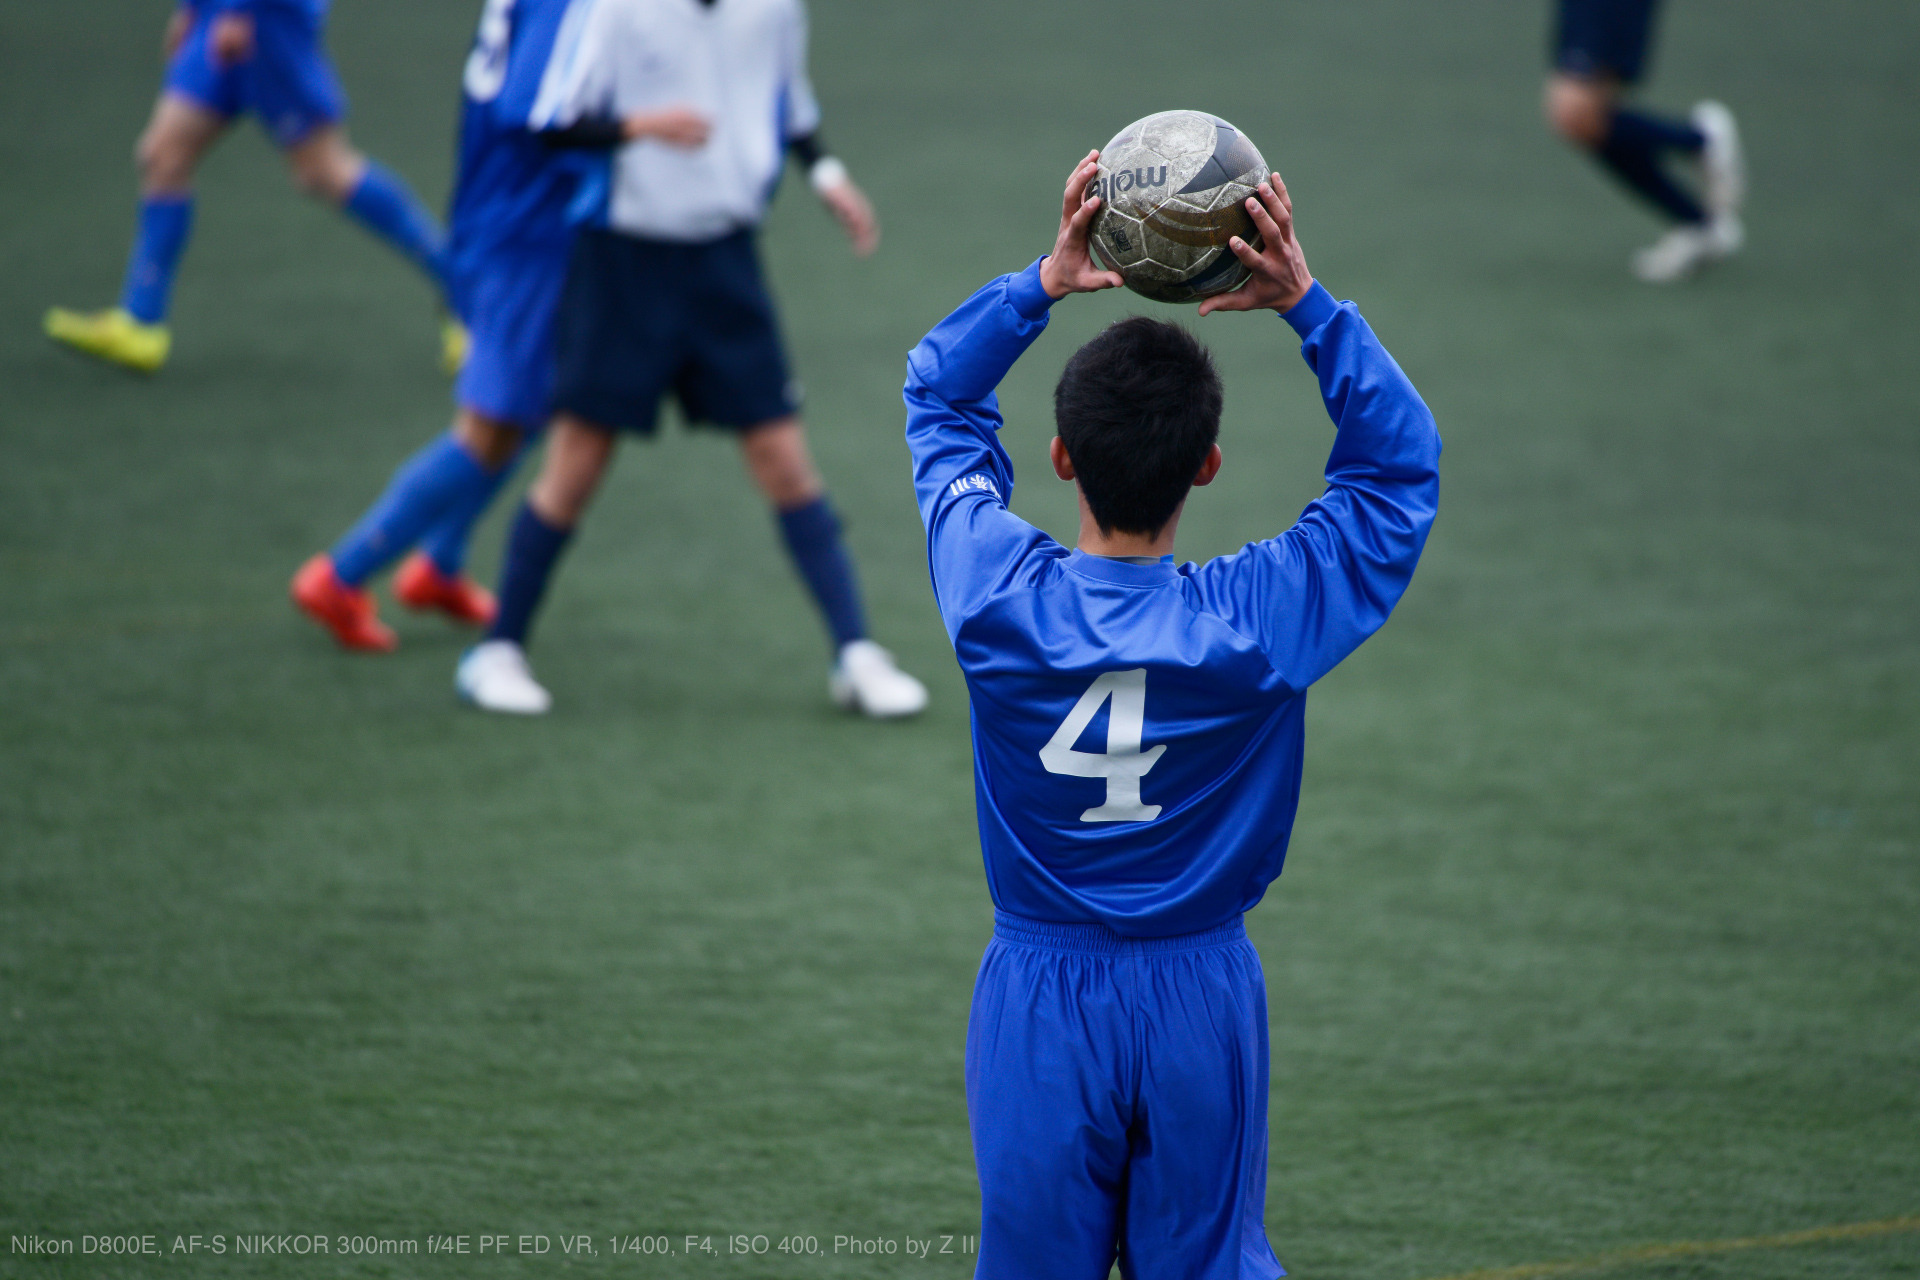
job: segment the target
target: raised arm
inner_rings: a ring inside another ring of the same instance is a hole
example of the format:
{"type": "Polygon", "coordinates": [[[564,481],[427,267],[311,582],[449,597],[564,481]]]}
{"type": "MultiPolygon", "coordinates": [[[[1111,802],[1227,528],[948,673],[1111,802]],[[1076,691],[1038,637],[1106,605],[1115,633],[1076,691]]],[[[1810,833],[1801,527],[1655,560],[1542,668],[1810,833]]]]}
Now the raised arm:
{"type": "Polygon", "coordinates": [[[780,114],[783,130],[782,144],[806,173],[809,186],[846,233],[856,257],[867,257],[877,249],[880,239],[880,225],[870,200],[852,178],[846,165],[828,150],[820,133],[821,113],[808,73],[808,26],[805,8],[796,2],[786,10],[784,69],[780,114]]]}
{"type": "Polygon", "coordinates": [[[1045,329],[1051,304],[1068,293],[1113,287],[1120,277],[1093,267],[1087,246],[1088,231],[1100,201],[1086,194],[1097,169],[1095,152],[1078,164],[1067,184],[1054,252],[1019,273],[999,277],[978,291],[924,337],[909,354],[904,398],[916,496],[927,532],[929,565],[936,597],[950,636],[981,604],[1012,581],[1036,554],[1062,554],[1057,543],[1007,510],[1014,480],[1012,464],[997,436],[1002,423],[995,390],[1017,359],[1045,329]]]}
{"type": "Polygon", "coordinates": [[[909,354],[905,390],[906,438],[911,453],[916,496],[926,530],[929,565],[935,595],[950,637],[981,604],[1011,581],[1023,562],[1050,539],[1006,509],[1014,482],[1013,466],[997,435],[1002,423],[995,389],[1010,367],[1046,327],[1048,298],[1039,283],[1039,263],[1020,273],[998,277],[973,295],[922,339],[909,354]]]}
{"type": "Polygon", "coordinates": [[[1302,690],[1331,669],[1385,622],[1411,578],[1437,509],[1440,439],[1431,412],[1351,302],[1338,303],[1317,282],[1295,294],[1297,279],[1276,265],[1293,241],[1291,203],[1277,177],[1250,206],[1267,246],[1261,255],[1236,240],[1235,252],[1256,273],[1245,287],[1214,302],[1212,310],[1277,304],[1292,296],[1282,315],[1302,339],[1301,354],[1316,377],[1337,434],[1326,468],[1327,489],[1286,533],[1194,569],[1190,580],[1207,607],[1260,644],[1284,680],[1302,690]]]}

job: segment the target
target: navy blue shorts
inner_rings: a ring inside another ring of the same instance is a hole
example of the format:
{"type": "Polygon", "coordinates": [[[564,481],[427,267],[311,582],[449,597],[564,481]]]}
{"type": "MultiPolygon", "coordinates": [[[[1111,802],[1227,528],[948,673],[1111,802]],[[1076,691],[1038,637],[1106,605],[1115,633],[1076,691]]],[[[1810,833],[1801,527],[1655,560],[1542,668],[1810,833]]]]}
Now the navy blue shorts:
{"type": "Polygon", "coordinates": [[[1626,85],[1640,80],[1649,51],[1657,0],[1559,0],[1552,52],[1553,66],[1556,71],[1588,79],[1615,79],[1626,85]]]}
{"type": "Polygon", "coordinates": [[[1163,939],[1126,939],[1099,925],[1045,924],[1000,913],[976,983],[967,1039],[966,1088],[982,1201],[978,1280],[1105,1280],[1116,1257],[1125,1277],[1179,1276],[1195,1280],[1269,1280],[1283,1274],[1263,1227],[1267,1153],[1268,1038],[1261,964],[1239,921],[1211,931],[1163,939]]]}
{"type": "Polygon", "coordinates": [[[552,245],[492,249],[473,265],[456,263],[452,285],[470,336],[469,353],[455,383],[455,403],[533,434],[543,428],[550,414],[555,358],[555,325],[568,268],[568,247],[564,242],[552,245]]]}
{"type": "Polygon", "coordinates": [[[554,407],[601,427],[653,433],[660,399],[671,391],[689,422],[744,429],[792,414],[798,409],[797,389],[791,381],[771,299],[762,278],[752,233],[744,230],[710,243],[683,243],[646,239],[596,228],[576,237],[558,319],[554,407]]]}
{"type": "Polygon", "coordinates": [[[227,119],[252,111],[276,146],[286,148],[301,142],[316,129],[339,122],[345,116],[348,101],[322,43],[323,32],[318,17],[277,5],[262,5],[252,10],[255,53],[246,61],[223,67],[215,64],[207,41],[213,15],[203,12],[167,66],[164,89],[187,98],[227,119]]]}

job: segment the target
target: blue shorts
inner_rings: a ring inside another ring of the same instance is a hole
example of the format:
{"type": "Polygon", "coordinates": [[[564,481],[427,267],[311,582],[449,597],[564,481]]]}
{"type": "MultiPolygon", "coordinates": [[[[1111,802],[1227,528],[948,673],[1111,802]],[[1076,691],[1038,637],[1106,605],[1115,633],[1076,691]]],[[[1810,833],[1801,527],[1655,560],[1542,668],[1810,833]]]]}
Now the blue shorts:
{"type": "Polygon", "coordinates": [[[568,266],[568,245],[563,241],[555,246],[492,250],[471,268],[456,266],[452,287],[470,337],[468,356],[455,382],[455,403],[533,434],[543,428],[550,414],[553,381],[555,323],[568,266]]]}
{"type": "Polygon", "coordinates": [[[1239,922],[1210,931],[1163,939],[1126,939],[1098,925],[1044,924],[1000,913],[977,980],[967,1039],[966,1086],[983,1210],[977,1280],[1105,1280],[1116,1257],[1125,1277],[1181,1276],[1193,1280],[1268,1280],[1284,1274],[1267,1241],[1263,1224],[1267,1151],[1268,1042],[1264,982],[1258,957],[1239,922]]]}
{"type": "Polygon", "coordinates": [[[712,243],[684,243],[646,239],[599,228],[577,234],[558,319],[555,408],[602,427],[650,433],[656,429],[659,400],[671,391],[689,421],[744,430],[797,411],[798,391],[791,381],[771,299],[763,282],[751,231],[742,230],[712,243]]]}
{"type": "Polygon", "coordinates": [[[1557,71],[1587,79],[1615,79],[1624,84],[1637,83],[1643,72],[1651,41],[1652,26],[1658,0],[1559,0],[1552,51],[1553,67],[1557,71]]]}
{"type": "Polygon", "coordinates": [[[276,146],[286,148],[299,143],[316,129],[339,122],[346,115],[347,99],[322,43],[322,26],[319,17],[275,5],[262,5],[252,10],[255,50],[249,60],[226,67],[215,66],[208,44],[211,16],[203,12],[168,65],[164,87],[226,118],[252,111],[276,146]]]}

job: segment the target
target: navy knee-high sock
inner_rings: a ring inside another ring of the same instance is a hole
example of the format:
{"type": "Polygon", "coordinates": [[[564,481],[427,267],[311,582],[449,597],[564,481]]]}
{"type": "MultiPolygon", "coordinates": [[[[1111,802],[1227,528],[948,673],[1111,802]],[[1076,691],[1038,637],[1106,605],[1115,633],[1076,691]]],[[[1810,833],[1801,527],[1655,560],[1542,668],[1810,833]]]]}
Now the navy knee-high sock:
{"type": "Polygon", "coordinates": [[[1698,200],[1673,181],[1660,164],[1662,152],[1673,149],[1696,154],[1704,147],[1704,136],[1692,125],[1628,110],[1616,110],[1611,118],[1607,138],[1595,150],[1596,157],[1630,189],[1680,223],[1702,223],[1707,217],[1698,200]]]}
{"type": "Polygon", "coordinates": [[[498,612],[486,638],[507,640],[524,645],[555,565],[572,536],[572,529],[549,525],[523,500],[509,535],[498,597],[498,612]]]}
{"type": "Polygon", "coordinates": [[[828,500],[823,496],[802,507],[777,513],[781,534],[799,572],[813,594],[832,637],[835,648],[867,636],[866,622],[854,569],[841,536],[841,525],[828,500]]]}

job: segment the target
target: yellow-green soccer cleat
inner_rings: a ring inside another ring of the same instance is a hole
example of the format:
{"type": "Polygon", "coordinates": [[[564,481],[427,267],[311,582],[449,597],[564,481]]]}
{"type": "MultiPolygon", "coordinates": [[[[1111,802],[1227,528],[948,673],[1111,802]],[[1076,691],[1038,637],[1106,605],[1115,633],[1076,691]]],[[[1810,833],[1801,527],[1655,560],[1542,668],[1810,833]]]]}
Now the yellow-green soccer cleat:
{"type": "Polygon", "coordinates": [[[467,359],[470,345],[470,336],[468,330],[460,320],[449,315],[443,317],[441,327],[441,369],[447,377],[455,377],[460,373],[467,359]]]}
{"type": "Polygon", "coordinates": [[[142,323],[121,307],[90,313],[55,307],[46,312],[43,326],[48,336],[93,356],[145,373],[157,372],[166,361],[170,348],[170,330],[163,324],[142,323]]]}

